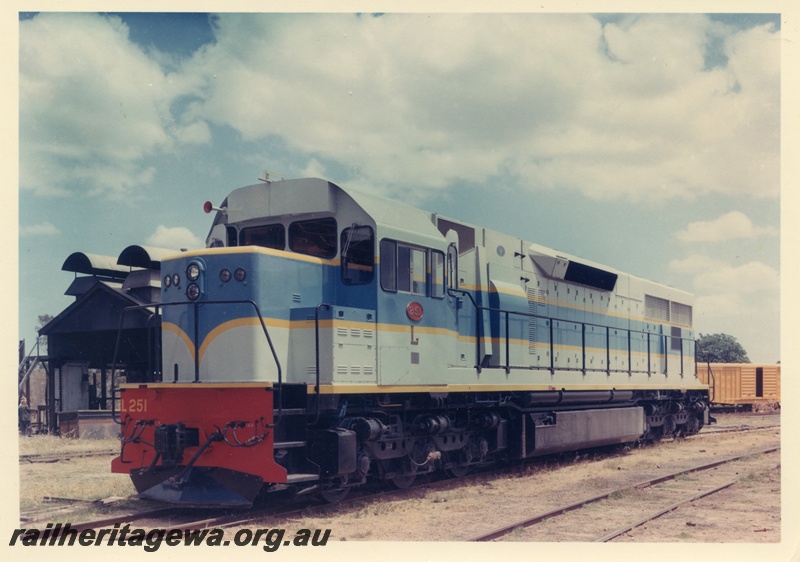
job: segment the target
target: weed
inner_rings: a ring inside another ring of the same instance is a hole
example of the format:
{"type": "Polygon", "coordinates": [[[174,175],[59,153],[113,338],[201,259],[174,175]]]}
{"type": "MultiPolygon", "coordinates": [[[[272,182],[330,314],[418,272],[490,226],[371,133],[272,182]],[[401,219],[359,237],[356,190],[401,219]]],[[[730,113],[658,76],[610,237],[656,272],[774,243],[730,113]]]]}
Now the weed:
{"type": "Polygon", "coordinates": [[[624,499],[626,495],[625,491],[621,490],[617,490],[609,495],[608,498],[610,500],[620,500],[624,499]]]}
{"type": "MultiPolygon", "coordinates": [[[[366,530],[366,531],[354,534],[351,536],[353,540],[365,539],[372,535],[372,530],[366,530]]],[[[343,538],[342,540],[347,540],[343,538]]]]}

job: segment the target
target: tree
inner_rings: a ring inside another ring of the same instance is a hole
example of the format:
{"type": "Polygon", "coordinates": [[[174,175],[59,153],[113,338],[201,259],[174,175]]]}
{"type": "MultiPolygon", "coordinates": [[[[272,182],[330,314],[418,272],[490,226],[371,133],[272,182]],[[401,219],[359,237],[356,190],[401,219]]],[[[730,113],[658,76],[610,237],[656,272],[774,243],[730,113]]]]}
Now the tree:
{"type": "Polygon", "coordinates": [[[35,329],[37,332],[46,325],[54,319],[54,317],[48,314],[38,315],[38,323],[35,329]]]}
{"type": "Polygon", "coordinates": [[[722,363],[751,363],[745,350],[735,337],[723,333],[706,335],[700,334],[696,347],[696,360],[703,363],[707,362],[722,363]]]}
{"type": "MultiPolygon", "coordinates": [[[[51,315],[48,314],[38,315],[38,323],[34,330],[38,333],[45,326],[55,318],[51,315]]],[[[36,338],[39,345],[39,355],[46,355],[48,347],[47,346],[47,336],[40,336],[36,338]]]]}

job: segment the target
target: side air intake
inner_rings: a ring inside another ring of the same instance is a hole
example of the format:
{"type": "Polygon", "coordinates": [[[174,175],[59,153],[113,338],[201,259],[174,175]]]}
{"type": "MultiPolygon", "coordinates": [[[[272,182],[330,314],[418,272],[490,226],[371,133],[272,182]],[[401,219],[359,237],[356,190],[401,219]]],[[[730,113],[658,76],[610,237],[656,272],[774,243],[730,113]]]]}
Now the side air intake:
{"type": "Polygon", "coordinates": [[[556,254],[554,250],[537,245],[530,245],[529,250],[529,257],[542,271],[548,277],[588,286],[607,291],[613,291],[617,280],[618,274],[556,254]]]}

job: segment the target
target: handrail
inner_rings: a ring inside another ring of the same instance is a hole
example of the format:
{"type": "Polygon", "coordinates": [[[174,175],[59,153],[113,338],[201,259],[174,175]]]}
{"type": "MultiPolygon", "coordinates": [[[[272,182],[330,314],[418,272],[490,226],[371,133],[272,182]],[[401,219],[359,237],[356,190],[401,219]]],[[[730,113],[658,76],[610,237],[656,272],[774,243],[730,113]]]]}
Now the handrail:
{"type": "MultiPolygon", "coordinates": [[[[664,350],[664,371],[660,374],[667,375],[669,349],[667,339],[672,336],[627,328],[615,328],[627,332],[628,340],[628,370],[611,370],[610,365],[610,326],[580,321],[573,321],[526,312],[508,310],[486,306],[478,305],[471,292],[460,289],[447,288],[450,297],[455,297],[459,294],[466,296],[479,314],[476,315],[476,367],[479,372],[483,368],[480,363],[480,329],[483,322],[482,312],[505,314],[505,346],[506,350],[505,365],[485,368],[504,368],[507,373],[511,371],[510,352],[509,314],[530,318],[548,320],[550,331],[549,343],[550,351],[550,367],[534,365],[523,367],[529,369],[549,369],[551,374],[555,374],[554,332],[554,322],[565,322],[582,325],[582,360],[580,368],[562,368],[558,370],[577,371],[604,371],[608,373],[615,372],[628,372],[629,376],[635,373],[646,373],[650,376],[653,372],[652,363],[651,340],[653,336],[660,337],[664,350]],[[586,352],[585,330],[587,326],[606,329],[606,351],[607,363],[605,369],[587,369],[585,360],[586,352]],[[641,334],[647,336],[647,346],[648,366],[647,370],[632,370],[632,357],[631,334],[641,334]]],[[[692,338],[680,337],[681,342],[681,377],[683,377],[683,341],[696,341],[692,338]]]]}
{"type": "Polygon", "coordinates": [[[707,381],[706,383],[709,387],[709,402],[713,402],[715,397],[715,390],[716,386],[714,373],[711,367],[711,354],[702,350],[702,346],[696,341],[697,350],[695,356],[696,371],[697,369],[697,355],[704,354],[707,367],[707,381]]]}
{"type": "MultiPolygon", "coordinates": [[[[154,309],[147,321],[148,333],[150,329],[150,322],[153,316],[160,315],[160,309],[169,306],[182,306],[193,305],[194,319],[195,344],[194,383],[200,383],[199,366],[199,344],[198,340],[199,312],[199,304],[206,305],[229,305],[238,304],[251,305],[254,309],[260,323],[276,365],[279,400],[276,416],[273,420],[273,424],[277,424],[282,415],[283,394],[282,390],[282,368],[278,356],[258,305],[252,300],[206,300],[201,303],[195,302],[190,303],[185,302],[156,303],[126,307],[122,312],[111,366],[112,372],[112,418],[116,423],[122,424],[116,415],[116,397],[117,389],[113,381],[116,369],[118,352],[126,313],[137,310],[154,309]]],[[[162,378],[163,380],[163,365],[161,365],[162,378]]],[[[148,353],[148,370],[150,359],[148,353]]],[[[150,339],[148,334],[148,349],[150,339]]],[[[162,358],[158,357],[159,364],[162,358]]]]}
{"type": "Polygon", "coordinates": [[[321,402],[319,393],[320,389],[320,341],[319,318],[319,313],[322,308],[330,309],[332,305],[325,303],[320,303],[315,308],[315,404],[315,421],[308,426],[316,425],[319,420],[320,414],[321,402]]]}

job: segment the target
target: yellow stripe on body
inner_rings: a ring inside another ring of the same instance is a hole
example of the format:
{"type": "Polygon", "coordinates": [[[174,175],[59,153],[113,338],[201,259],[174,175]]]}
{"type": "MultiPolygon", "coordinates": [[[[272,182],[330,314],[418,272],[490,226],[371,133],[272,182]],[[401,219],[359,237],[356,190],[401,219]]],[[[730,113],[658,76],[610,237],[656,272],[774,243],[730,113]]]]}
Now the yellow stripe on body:
{"type": "MultiPolygon", "coordinates": [[[[342,327],[352,329],[373,329],[378,333],[411,333],[411,325],[399,324],[375,324],[364,322],[327,319],[318,321],[320,328],[325,329],[342,327]]],[[[258,317],[248,317],[228,321],[215,327],[205,338],[199,350],[199,359],[202,360],[209,347],[217,337],[230,330],[242,327],[262,327],[258,317]]],[[[414,335],[433,335],[454,338],[461,342],[476,343],[478,338],[474,336],[462,335],[450,329],[420,326],[414,326],[414,335]]],[[[294,321],[274,319],[264,319],[267,328],[280,328],[292,330],[315,328],[315,320],[302,320],[294,321]]],[[[161,329],[175,334],[185,344],[190,355],[194,356],[194,346],[187,334],[174,323],[164,322],[161,329]]],[[[547,350],[566,352],[583,352],[582,346],[563,344],[550,344],[546,342],[534,342],[535,345],[540,345],[547,350]]],[[[647,352],[643,351],[620,349],[610,351],[612,355],[628,354],[639,357],[648,357],[647,352]]],[[[527,347],[532,344],[528,340],[509,339],[510,346],[527,347]]],[[[606,354],[607,348],[586,347],[585,353],[606,354]]],[[[492,344],[498,347],[505,344],[506,339],[492,338],[492,344]]],[[[653,359],[664,358],[664,353],[651,352],[649,356],[653,359]]],[[[488,338],[481,338],[482,341],[488,338]]]]}
{"type": "Polygon", "coordinates": [[[194,356],[195,347],[188,335],[181,329],[178,325],[171,322],[162,322],[162,331],[170,332],[176,335],[186,346],[191,356],[194,356]]]}
{"type": "Polygon", "coordinates": [[[175,255],[173,259],[183,258],[200,257],[211,255],[257,254],[268,255],[281,258],[323,265],[336,266],[340,265],[340,258],[327,259],[299,253],[291,252],[258,246],[233,246],[231,247],[211,248],[186,252],[175,255]]]}
{"type": "MultiPolygon", "coordinates": [[[[700,384],[677,384],[652,385],[644,386],[640,384],[575,384],[558,386],[545,384],[454,384],[432,385],[384,385],[366,384],[362,385],[350,384],[326,384],[319,387],[319,394],[369,394],[392,393],[419,393],[423,392],[438,393],[488,392],[541,391],[558,391],[621,390],[706,390],[709,386],[700,384]]],[[[307,388],[308,394],[316,394],[316,386],[310,383],[307,388]]]]}
{"type": "Polygon", "coordinates": [[[229,388],[261,388],[267,390],[272,390],[278,383],[263,381],[258,382],[244,382],[222,383],[208,383],[204,382],[192,383],[170,383],[166,382],[150,383],[128,383],[120,384],[119,388],[123,390],[128,389],[148,388],[153,389],[197,389],[208,388],[212,389],[229,388]]]}

